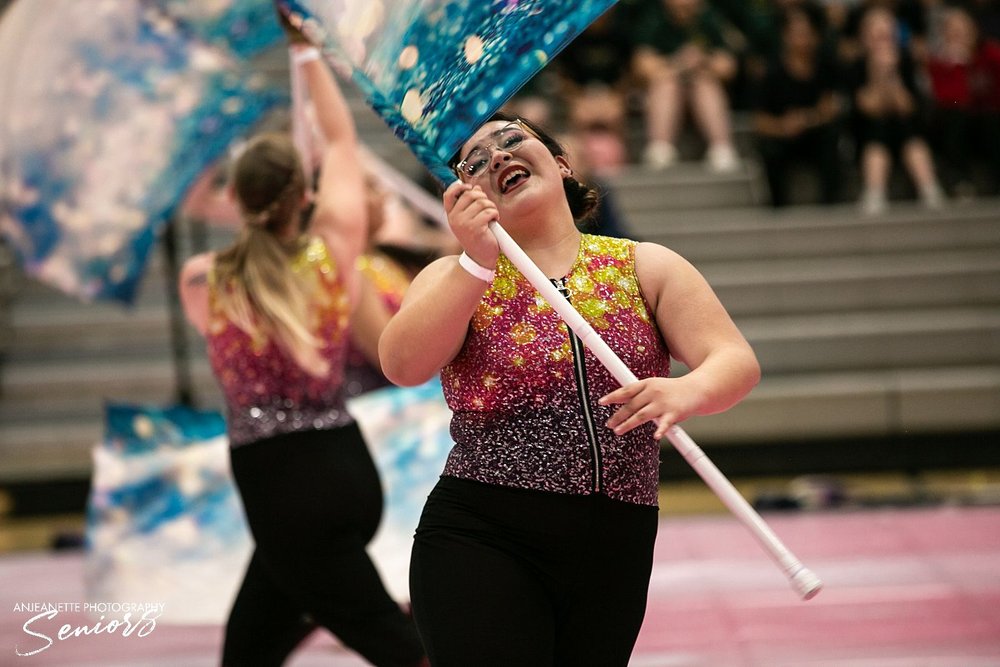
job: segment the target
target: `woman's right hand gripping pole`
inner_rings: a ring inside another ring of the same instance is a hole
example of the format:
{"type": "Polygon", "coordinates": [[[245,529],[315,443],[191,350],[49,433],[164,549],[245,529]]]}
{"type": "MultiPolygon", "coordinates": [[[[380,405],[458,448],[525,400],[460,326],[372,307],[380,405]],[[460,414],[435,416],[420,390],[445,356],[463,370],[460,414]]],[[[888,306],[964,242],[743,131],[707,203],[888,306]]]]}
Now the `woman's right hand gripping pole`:
{"type": "Polygon", "coordinates": [[[481,266],[488,269],[494,269],[499,253],[499,246],[495,237],[488,227],[490,223],[499,219],[498,209],[481,188],[461,181],[456,181],[449,186],[443,196],[444,206],[451,229],[468,256],[481,266]]]}

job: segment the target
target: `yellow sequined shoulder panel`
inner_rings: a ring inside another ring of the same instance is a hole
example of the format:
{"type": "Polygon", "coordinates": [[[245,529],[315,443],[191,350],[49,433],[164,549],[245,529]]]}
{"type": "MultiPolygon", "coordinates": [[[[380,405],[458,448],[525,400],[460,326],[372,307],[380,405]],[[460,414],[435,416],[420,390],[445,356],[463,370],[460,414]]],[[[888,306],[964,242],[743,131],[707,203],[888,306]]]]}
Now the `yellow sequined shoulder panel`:
{"type": "Polygon", "coordinates": [[[394,261],[380,254],[374,253],[359,256],[356,266],[358,271],[372,283],[378,293],[384,300],[394,302],[397,310],[410,283],[410,279],[405,270],[394,261]]]}
{"type": "Polygon", "coordinates": [[[575,306],[591,323],[598,330],[607,330],[614,320],[629,311],[642,322],[649,323],[650,313],[641,292],[635,272],[634,253],[636,243],[632,240],[597,236],[585,235],[581,243],[580,259],[571,272],[567,282],[575,306]]]}
{"type": "Polygon", "coordinates": [[[300,252],[294,257],[291,263],[293,271],[300,272],[311,266],[318,266],[319,271],[325,275],[332,276],[336,273],[336,262],[330,254],[324,240],[319,237],[311,237],[300,252]]]}
{"type": "Polygon", "coordinates": [[[620,262],[633,263],[636,241],[629,239],[583,234],[581,242],[581,256],[591,256],[595,255],[608,256],[620,262]]]}

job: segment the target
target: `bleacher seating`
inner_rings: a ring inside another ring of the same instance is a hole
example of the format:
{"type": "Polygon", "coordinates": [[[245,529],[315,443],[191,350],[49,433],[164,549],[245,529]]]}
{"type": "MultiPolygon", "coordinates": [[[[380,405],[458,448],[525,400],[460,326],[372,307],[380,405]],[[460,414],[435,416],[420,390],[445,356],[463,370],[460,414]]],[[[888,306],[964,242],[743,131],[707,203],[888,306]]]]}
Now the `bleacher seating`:
{"type": "MultiPolygon", "coordinates": [[[[763,180],[758,166],[750,159],[739,172],[728,176],[709,175],[698,163],[656,173],[631,167],[613,181],[619,205],[636,237],[665,244],[687,257],[704,273],[757,351],[765,374],[762,383],[741,405],[722,415],[689,420],[685,428],[710,451],[751,452],[756,445],[844,439],[889,440],[909,435],[1000,433],[1000,200],[982,200],[933,212],[901,203],[877,219],[861,217],[853,205],[829,208],[795,207],[777,214],[762,206],[763,180]]],[[[0,481],[90,476],[89,448],[101,437],[103,400],[167,404],[176,398],[168,294],[162,258],[155,253],[133,310],[109,303],[83,304],[23,277],[17,281],[10,317],[10,335],[0,380],[0,481]]],[[[412,174],[417,162],[352,95],[362,137],[381,156],[412,174]]],[[[192,383],[200,406],[219,407],[219,396],[198,338],[190,331],[192,383]]],[[[209,245],[223,246],[232,232],[212,230],[209,245]]],[[[184,222],[181,229],[182,255],[190,253],[184,222]]]]}
{"type": "Polygon", "coordinates": [[[688,430],[703,442],[797,441],[844,437],[888,438],[914,434],[997,430],[1000,425],[1000,201],[989,200],[935,212],[901,204],[881,218],[860,217],[853,206],[826,208],[797,207],[777,214],[762,208],[681,210],[657,210],[663,191],[652,191],[648,199],[639,190],[621,199],[637,236],[673,247],[700,268],[757,352],[765,375],[761,384],[744,402],[726,414],[688,421],[688,430]]]}

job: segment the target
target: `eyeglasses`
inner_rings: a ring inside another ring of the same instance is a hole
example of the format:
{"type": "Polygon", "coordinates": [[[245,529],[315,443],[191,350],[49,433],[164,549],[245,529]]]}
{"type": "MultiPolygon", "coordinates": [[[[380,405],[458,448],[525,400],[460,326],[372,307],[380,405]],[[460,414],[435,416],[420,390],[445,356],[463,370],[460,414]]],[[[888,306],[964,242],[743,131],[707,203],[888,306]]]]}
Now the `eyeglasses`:
{"type": "Polygon", "coordinates": [[[506,152],[513,152],[519,149],[523,142],[533,134],[519,121],[514,121],[493,133],[494,141],[483,146],[478,146],[472,149],[465,158],[456,165],[456,172],[469,178],[477,178],[485,172],[491,158],[493,150],[498,150],[506,152]]]}

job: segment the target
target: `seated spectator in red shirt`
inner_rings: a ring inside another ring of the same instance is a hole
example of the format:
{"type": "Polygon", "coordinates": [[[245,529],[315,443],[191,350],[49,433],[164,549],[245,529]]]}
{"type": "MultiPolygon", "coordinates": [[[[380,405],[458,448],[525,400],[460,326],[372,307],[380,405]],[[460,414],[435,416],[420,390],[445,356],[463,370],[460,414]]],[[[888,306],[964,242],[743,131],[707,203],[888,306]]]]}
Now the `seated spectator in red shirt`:
{"type": "Polygon", "coordinates": [[[927,66],[933,97],[933,134],[935,146],[943,160],[949,184],[957,196],[975,195],[972,166],[978,160],[985,164],[990,174],[993,191],[1000,189],[1000,121],[1000,42],[981,38],[973,18],[964,9],[950,8],[941,16],[941,44],[931,55],[927,66]]]}

